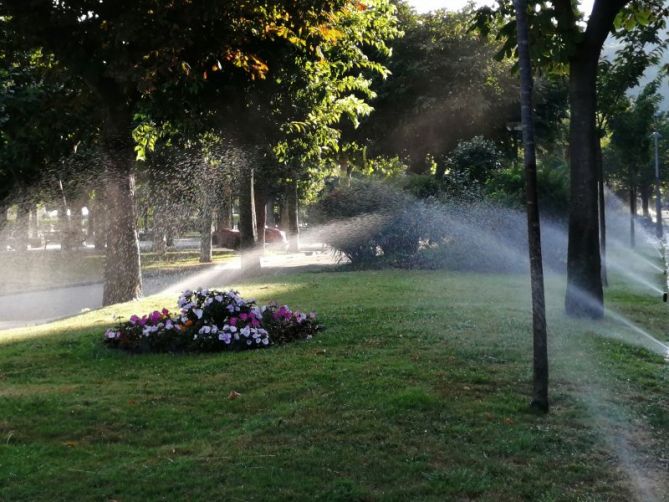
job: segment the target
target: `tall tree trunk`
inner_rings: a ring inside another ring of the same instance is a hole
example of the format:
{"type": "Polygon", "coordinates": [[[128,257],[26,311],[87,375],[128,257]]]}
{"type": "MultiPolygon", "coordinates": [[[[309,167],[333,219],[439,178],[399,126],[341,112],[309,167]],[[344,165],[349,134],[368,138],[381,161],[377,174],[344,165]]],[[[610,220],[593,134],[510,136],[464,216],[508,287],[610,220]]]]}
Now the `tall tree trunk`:
{"type": "Polygon", "coordinates": [[[105,200],[107,208],[107,242],[104,278],[103,305],[109,305],[135,299],[142,295],[142,284],[140,258],[135,201],[134,152],[130,134],[132,124],[130,111],[123,106],[108,110],[103,129],[103,138],[106,157],[106,189],[105,200]]]}
{"type": "Polygon", "coordinates": [[[154,209],[153,223],[152,228],[152,251],[156,253],[161,258],[166,256],[167,252],[167,234],[168,222],[167,209],[165,208],[159,203],[154,209]]]}
{"type": "Polygon", "coordinates": [[[565,307],[567,314],[574,317],[586,317],[597,319],[603,317],[603,292],[601,270],[598,215],[597,166],[595,154],[595,147],[597,139],[595,119],[596,105],[596,80],[599,51],[583,50],[570,61],[570,79],[569,88],[571,113],[570,128],[570,158],[571,168],[567,284],[565,307]]]}
{"type": "Polygon", "coordinates": [[[297,181],[295,180],[290,183],[287,193],[288,230],[289,250],[293,252],[299,252],[299,209],[298,188],[297,181]]]}
{"type": "Polygon", "coordinates": [[[207,197],[205,197],[205,202],[202,209],[200,235],[201,235],[200,242],[200,256],[199,261],[202,263],[210,263],[213,261],[212,246],[212,235],[213,215],[211,206],[207,197]]]}
{"type": "Polygon", "coordinates": [[[516,15],[521,87],[521,112],[523,131],[524,157],[526,189],[528,235],[531,281],[533,332],[533,393],[530,407],[546,413],[549,409],[548,394],[548,365],[544,283],[542,258],[540,220],[537,189],[536,156],[532,103],[533,83],[529,47],[527,17],[527,0],[514,0],[516,15]]]}
{"type": "Polygon", "coordinates": [[[283,199],[280,203],[279,220],[279,225],[280,229],[288,234],[290,230],[289,227],[289,222],[290,220],[289,215],[288,192],[286,189],[283,199]]]}
{"type": "Polygon", "coordinates": [[[83,207],[81,203],[76,202],[71,208],[71,219],[70,234],[71,244],[73,248],[77,249],[81,246],[83,233],[83,222],[82,207],[83,207]]]}
{"type": "Polygon", "coordinates": [[[265,232],[264,230],[267,223],[267,196],[265,191],[261,189],[256,189],[254,192],[254,202],[256,214],[256,223],[258,238],[257,247],[261,250],[263,250],[265,246],[265,232]]]}
{"type": "Polygon", "coordinates": [[[644,183],[639,188],[642,206],[642,213],[644,217],[650,219],[649,203],[650,199],[651,190],[650,186],[644,183]]]}
{"type": "Polygon", "coordinates": [[[96,190],[96,195],[93,204],[93,209],[94,241],[94,246],[96,250],[104,250],[106,247],[106,239],[107,233],[106,229],[107,223],[105,203],[102,188],[96,190]]]}
{"type": "Polygon", "coordinates": [[[39,230],[38,211],[38,207],[36,204],[32,204],[30,208],[29,217],[30,217],[29,238],[32,242],[39,238],[39,230]]]}
{"type": "Polygon", "coordinates": [[[219,211],[219,216],[218,221],[217,228],[227,228],[232,229],[234,224],[233,219],[233,208],[232,191],[230,187],[226,187],[223,195],[222,200],[219,211]]]}
{"type": "Polygon", "coordinates": [[[28,250],[30,235],[30,223],[29,219],[31,204],[30,202],[22,201],[17,205],[17,215],[14,235],[14,239],[16,250],[24,252],[28,250]]]}
{"type": "Polygon", "coordinates": [[[254,172],[252,168],[243,169],[239,199],[239,221],[240,241],[241,263],[242,270],[246,272],[252,272],[260,269],[260,255],[257,248],[257,236],[256,215],[254,199],[254,172]]]}
{"type": "Polygon", "coordinates": [[[629,194],[630,218],[630,247],[634,248],[636,244],[635,233],[635,228],[637,208],[637,196],[635,187],[631,186],[629,190],[629,194]]]}
{"type": "Polygon", "coordinates": [[[601,145],[601,134],[599,134],[595,144],[596,148],[597,175],[598,185],[599,224],[600,249],[601,265],[601,274],[603,286],[608,286],[608,282],[606,262],[606,217],[605,194],[605,189],[602,152],[601,145]]]}

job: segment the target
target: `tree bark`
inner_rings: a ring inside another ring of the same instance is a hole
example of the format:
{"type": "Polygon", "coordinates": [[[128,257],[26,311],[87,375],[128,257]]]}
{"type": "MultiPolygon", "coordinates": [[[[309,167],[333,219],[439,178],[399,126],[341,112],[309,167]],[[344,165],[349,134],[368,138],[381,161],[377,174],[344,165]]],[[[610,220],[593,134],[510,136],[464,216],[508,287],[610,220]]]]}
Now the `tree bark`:
{"type": "Polygon", "coordinates": [[[106,157],[106,193],[105,197],[107,208],[107,245],[104,277],[103,306],[133,300],[142,295],[142,284],[139,243],[136,227],[137,223],[135,202],[134,152],[130,134],[132,124],[130,111],[123,106],[108,110],[103,127],[103,139],[106,157]]]}
{"type": "Polygon", "coordinates": [[[636,244],[635,233],[635,227],[637,208],[637,196],[635,187],[632,185],[629,190],[629,194],[630,202],[629,200],[630,212],[630,247],[634,248],[636,244]]]}
{"type": "Polygon", "coordinates": [[[601,318],[604,314],[603,293],[599,244],[597,178],[595,153],[596,147],[596,85],[598,62],[603,45],[613,26],[615,18],[630,0],[596,0],[584,33],[580,32],[573,2],[569,0],[553,0],[558,26],[562,32],[567,33],[571,43],[569,92],[571,117],[570,124],[570,161],[571,167],[567,285],[565,304],[566,313],[573,317],[601,318]]]}
{"type": "Polygon", "coordinates": [[[254,192],[254,202],[256,214],[256,224],[258,236],[257,241],[257,245],[258,249],[263,250],[265,247],[265,231],[264,231],[267,221],[267,196],[264,190],[260,189],[256,189],[254,192]]]}
{"type": "Polygon", "coordinates": [[[220,206],[219,213],[217,228],[225,228],[232,229],[234,224],[233,219],[233,208],[232,191],[229,187],[224,190],[224,194],[222,198],[222,202],[220,206]]]}
{"type": "Polygon", "coordinates": [[[298,189],[297,181],[292,181],[288,188],[287,195],[288,236],[289,246],[289,250],[293,252],[299,252],[299,212],[298,189]]]}
{"type": "Polygon", "coordinates": [[[32,204],[30,208],[30,213],[29,215],[30,219],[29,238],[31,241],[39,239],[39,230],[38,213],[38,209],[37,204],[32,204]]]}
{"type": "Polygon", "coordinates": [[[257,232],[256,215],[254,199],[254,172],[252,168],[243,169],[239,199],[239,219],[241,266],[243,272],[252,272],[260,269],[260,255],[257,251],[257,232]]]}
{"type": "Polygon", "coordinates": [[[642,213],[645,218],[650,218],[649,204],[651,189],[647,184],[641,184],[640,188],[639,188],[642,206],[642,213]]]}
{"type": "Polygon", "coordinates": [[[168,227],[167,218],[167,210],[160,205],[157,205],[154,209],[152,232],[152,251],[156,253],[161,258],[166,256],[167,252],[167,231],[168,227]]]}
{"type": "Polygon", "coordinates": [[[205,198],[205,202],[202,209],[201,220],[201,227],[200,232],[201,236],[200,241],[200,256],[199,261],[202,263],[210,263],[213,261],[212,246],[212,236],[213,214],[208,198],[205,198]]]}
{"type": "Polygon", "coordinates": [[[14,240],[16,248],[16,251],[26,252],[29,246],[30,232],[30,215],[31,203],[23,201],[17,205],[17,213],[16,224],[14,234],[14,240]]]}
{"type": "Polygon", "coordinates": [[[569,88],[571,113],[570,128],[570,157],[571,169],[567,282],[565,305],[566,313],[571,316],[597,319],[603,317],[603,293],[601,269],[598,214],[597,167],[595,152],[595,147],[597,140],[595,119],[596,105],[596,81],[599,50],[589,54],[585,50],[580,54],[576,55],[570,63],[570,79],[569,88]]]}
{"type": "Polygon", "coordinates": [[[549,409],[548,394],[548,373],[547,332],[545,310],[545,302],[540,223],[537,189],[536,154],[532,105],[533,82],[530,57],[527,18],[527,0],[514,0],[516,15],[521,87],[521,112],[523,131],[524,158],[526,189],[528,236],[532,300],[533,338],[533,393],[530,407],[546,413],[549,409]]]}
{"type": "Polygon", "coordinates": [[[606,237],[606,217],[605,194],[605,189],[601,143],[601,135],[599,135],[595,144],[596,148],[597,176],[598,180],[599,224],[600,249],[601,265],[602,286],[608,286],[608,280],[606,262],[606,248],[607,244],[606,237]]]}
{"type": "Polygon", "coordinates": [[[106,247],[106,239],[107,233],[106,229],[107,221],[105,207],[105,203],[102,189],[96,189],[96,196],[93,202],[93,214],[94,236],[94,246],[96,250],[104,250],[106,247]]]}

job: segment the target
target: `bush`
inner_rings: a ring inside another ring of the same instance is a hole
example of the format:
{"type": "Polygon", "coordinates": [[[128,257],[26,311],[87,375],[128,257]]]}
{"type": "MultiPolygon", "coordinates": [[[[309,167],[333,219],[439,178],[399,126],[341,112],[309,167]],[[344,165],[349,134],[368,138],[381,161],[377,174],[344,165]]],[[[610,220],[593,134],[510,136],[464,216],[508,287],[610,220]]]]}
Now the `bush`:
{"type": "Polygon", "coordinates": [[[450,155],[450,162],[453,173],[457,175],[465,175],[471,180],[480,183],[484,183],[497,171],[501,168],[501,155],[493,141],[484,138],[479,135],[469,140],[459,142],[457,146],[450,155]]]}
{"type": "Polygon", "coordinates": [[[286,305],[278,309],[272,304],[267,307],[258,307],[254,300],[243,299],[238,292],[232,290],[225,292],[204,289],[193,291],[187,290],[179,298],[180,315],[172,316],[166,308],[141,317],[134,315],[126,322],[105,331],[104,340],[108,346],[132,352],[176,352],[191,351],[198,352],[235,351],[264,348],[274,344],[310,338],[321,329],[313,312],[308,315],[291,311],[286,305]]]}
{"type": "Polygon", "coordinates": [[[345,256],[353,263],[367,263],[382,253],[385,257],[397,257],[410,256],[418,250],[421,235],[420,222],[420,214],[415,209],[413,200],[408,194],[389,184],[368,179],[354,179],[350,186],[337,186],[321,199],[313,208],[313,215],[318,222],[323,224],[319,238],[345,256]]]}
{"type": "MultiPolygon", "coordinates": [[[[561,160],[549,160],[538,165],[537,174],[538,196],[542,216],[547,216],[559,220],[565,219],[568,213],[569,187],[569,179],[568,168],[561,160]]],[[[491,199],[510,207],[521,208],[525,206],[525,178],[523,165],[515,164],[494,174],[486,184],[485,189],[491,199]]]]}

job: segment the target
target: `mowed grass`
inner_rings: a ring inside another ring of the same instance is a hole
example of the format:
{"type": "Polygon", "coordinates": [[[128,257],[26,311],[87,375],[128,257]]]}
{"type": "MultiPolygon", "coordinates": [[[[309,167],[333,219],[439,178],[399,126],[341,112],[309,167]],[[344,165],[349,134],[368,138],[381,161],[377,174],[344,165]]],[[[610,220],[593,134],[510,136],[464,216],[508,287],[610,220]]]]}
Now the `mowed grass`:
{"type": "MultiPolygon", "coordinates": [[[[549,325],[551,341],[551,414],[541,417],[528,412],[531,389],[531,340],[527,277],[387,270],[370,272],[308,273],[261,278],[236,286],[244,296],[317,311],[327,331],[311,341],[251,352],[197,355],[130,355],[105,348],[100,337],[113,317],[175,304],[174,297],[155,297],[90,313],[44,327],[0,333],[0,500],[313,500],[629,500],[645,489],[662,494],[662,451],[666,452],[669,409],[665,395],[669,378],[663,356],[635,345],[642,340],[629,329],[616,322],[584,323],[562,317],[562,286],[554,278],[549,281],[549,325]],[[242,395],[230,400],[232,390],[242,395]]],[[[645,320],[666,319],[666,304],[620,282],[611,289],[616,308],[627,313],[642,305],[645,320]]]]}

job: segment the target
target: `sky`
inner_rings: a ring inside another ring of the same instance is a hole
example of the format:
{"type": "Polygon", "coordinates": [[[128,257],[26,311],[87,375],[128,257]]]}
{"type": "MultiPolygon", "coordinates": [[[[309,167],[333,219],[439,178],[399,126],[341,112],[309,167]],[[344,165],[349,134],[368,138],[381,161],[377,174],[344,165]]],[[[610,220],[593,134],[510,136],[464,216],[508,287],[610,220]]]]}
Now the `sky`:
{"type": "MultiPolygon", "coordinates": [[[[450,10],[459,10],[467,4],[469,0],[408,0],[408,3],[414,6],[419,13],[428,12],[428,11],[442,8],[446,8],[450,10]]],[[[588,13],[591,11],[593,2],[595,0],[585,0],[581,1],[583,10],[588,13]]],[[[497,2],[494,0],[474,0],[474,3],[480,5],[486,4],[493,5],[497,2]]]]}

